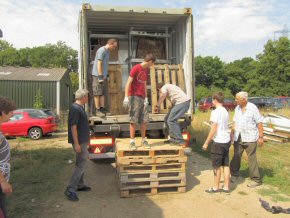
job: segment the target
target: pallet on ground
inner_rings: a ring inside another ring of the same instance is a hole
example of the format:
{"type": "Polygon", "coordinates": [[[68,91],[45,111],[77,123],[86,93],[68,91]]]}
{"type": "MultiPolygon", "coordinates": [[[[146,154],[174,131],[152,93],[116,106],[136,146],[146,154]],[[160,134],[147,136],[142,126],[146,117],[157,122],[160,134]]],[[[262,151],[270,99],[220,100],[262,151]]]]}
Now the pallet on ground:
{"type": "MultiPolygon", "coordinates": [[[[160,143],[160,140],[155,143],[159,145],[150,146],[152,147],[149,149],[147,149],[143,147],[137,147],[137,150],[133,150],[129,148],[129,143],[119,144],[117,144],[116,149],[116,156],[119,157],[129,157],[127,156],[134,157],[147,157],[145,156],[154,157],[163,157],[168,156],[166,157],[171,157],[175,156],[176,157],[180,156],[184,156],[184,149],[179,146],[171,146],[167,144],[160,143]]],[[[150,144],[154,144],[152,143],[149,141],[150,144]]]]}
{"type": "Polygon", "coordinates": [[[161,187],[145,188],[141,188],[126,190],[121,190],[120,195],[122,197],[130,197],[146,195],[166,194],[177,193],[182,193],[186,192],[186,188],[185,186],[183,187],[161,187]]]}
{"type": "Polygon", "coordinates": [[[186,163],[175,163],[171,164],[163,164],[145,165],[131,165],[133,166],[127,165],[121,166],[117,165],[117,171],[118,173],[129,172],[152,172],[165,171],[165,170],[169,172],[170,171],[176,171],[178,170],[182,172],[185,172],[186,167],[186,163]]]}
{"type": "Polygon", "coordinates": [[[145,165],[152,164],[161,164],[178,163],[186,163],[187,161],[187,156],[173,157],[169,156],[168,158],[167,156],[161,157],[138,157],[126,156],[124,157],[117,157],[116,162],[119,165],[136,165],[141,164],[145,165]]]}
{"type": "Polygon", "coordinates": [[[140,189],[144,188],[163,187],[173,187],[186,186],[186,177],[181,178],[177,178],[173,177],[171,179],[155,181],[135,181],[119,182],[120,191],[121,190],[140,189]]]}

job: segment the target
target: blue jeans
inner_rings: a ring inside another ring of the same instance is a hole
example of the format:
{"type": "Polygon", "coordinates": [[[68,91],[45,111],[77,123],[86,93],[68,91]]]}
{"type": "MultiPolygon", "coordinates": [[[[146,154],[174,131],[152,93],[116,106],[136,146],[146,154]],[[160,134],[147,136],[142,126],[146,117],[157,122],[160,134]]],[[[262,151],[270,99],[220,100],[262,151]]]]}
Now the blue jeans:
{"type": "Polygon", "coordinates": [[[178,119],[184,114],[187,112],[190,106],[190,101],[189,101],[176,105],[173,106],[165,118],[165,122],[168,129],[171,140],[172,141],[175,143],[180,143],[180,144],[184,143],[184,139],[183,139],[180,127],[178,123],[178,119]]]}

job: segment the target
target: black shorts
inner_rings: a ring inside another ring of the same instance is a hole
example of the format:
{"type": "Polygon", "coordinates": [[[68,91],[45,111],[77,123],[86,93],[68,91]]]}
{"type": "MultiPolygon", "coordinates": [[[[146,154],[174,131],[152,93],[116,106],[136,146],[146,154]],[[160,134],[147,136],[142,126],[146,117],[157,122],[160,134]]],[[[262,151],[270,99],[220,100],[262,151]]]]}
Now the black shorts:
{"type": "Polygon", "coordinates": [[[211,147],[211,151],[212,165],[214,169],[223,166],[229,166],[229,154],[230,142],[226,143],[219,143],[213,142],[212,146],[211,147]]]}

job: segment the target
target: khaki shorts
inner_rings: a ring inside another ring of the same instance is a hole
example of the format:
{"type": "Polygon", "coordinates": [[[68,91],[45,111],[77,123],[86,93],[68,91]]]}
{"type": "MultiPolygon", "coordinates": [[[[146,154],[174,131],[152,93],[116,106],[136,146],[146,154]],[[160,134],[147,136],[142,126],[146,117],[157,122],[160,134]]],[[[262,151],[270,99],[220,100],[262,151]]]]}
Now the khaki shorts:
{"type": "Polygon", "coordinates": [[[99,83],[98,78],[96,76],[92,76],[92,83],[93,95],[96,96],[106,96],[108,91],[108,82],[106,78],[103,83],[99,83]]]}
{"type": "Polygon", "coordinates": [[[148,109],[144,107],[144,98],[136,96],[130,96],[129,99],[129,109],[130,123],[147,123],[149,119],[148,109]]]}

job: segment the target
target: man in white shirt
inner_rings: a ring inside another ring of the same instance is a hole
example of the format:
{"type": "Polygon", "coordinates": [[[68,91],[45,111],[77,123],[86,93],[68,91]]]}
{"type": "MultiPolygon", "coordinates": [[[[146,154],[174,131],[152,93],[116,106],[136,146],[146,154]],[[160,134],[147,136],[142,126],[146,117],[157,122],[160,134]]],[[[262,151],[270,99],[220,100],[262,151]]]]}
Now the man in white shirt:
{"type": "Polygon", "coordinates": [[[220,185],[221,170],[223,167],[224,171],[224,187],[220,190],[226,194],[230,194],[229,183],[230,179],[229,160],[230,135],[228,129],[229,115],[226,109],[222,106],[224,99],[224,94],[220,92],[213,95],[213,104],[216,109],[212,111],[210,119],[211,123],[211,129],[205,142],[203,146],[203,150],[207,150],[209,144],[213,139],[213,143],[211,147],[211,151],[212,163],[214,174],[214,186],[206,191],[208,193],[220,193],[219,183],[220,185]]]}
{"type": "Polygon", "coordinates": [[[172,105],[172,107],[166,117],[165,122],[169,130],[170,140],[170,144],[179,146],[186,147],[181,131],[178,121],[178,119],[184,115],[188,110],[190,106],[190,99],[182,89],[177,86],[172,84],[168,84],[158,83],[157,86],[157,90],[160,94],[160,97],[157,103],[155,110],[155,112],[159,112],[160,110],[160,106],[165,99],[166,98],[168,98],[172,105]]]}
{"type": "Polygon", "coordinates": [[[239,175],[240,165],[242,155],[245,149],[248,157],[249,172],[251,181],[247,186],[253,188],[262,184],[262,181],[259,170],[256,155],[257,144],[261,146],[264,144],[263,137],[263,123],[262,125],[263,118],[260,113],[258,109],[255,105],[248,101],[248,92],[240,92],[236,94],[236,101],[238,105],[235,110],[235,112],[233,120],[234,122],[231,134],[232,139],[234,136],[234,154],[233,158],[230,164],[231,176],[231,181],[234,182],[238,179],[239,175]]]}

